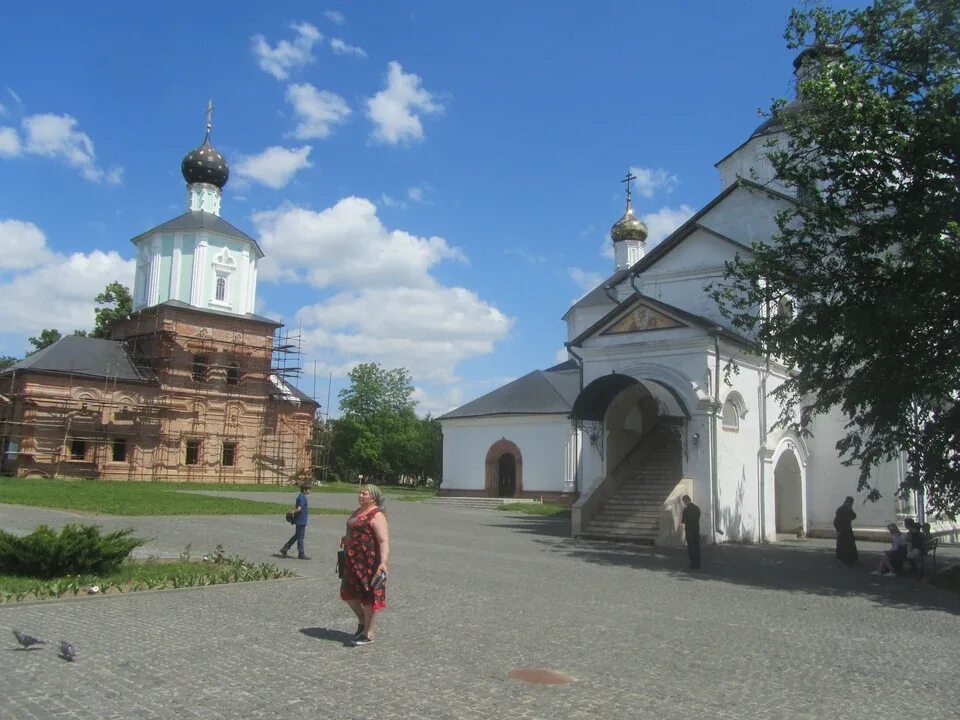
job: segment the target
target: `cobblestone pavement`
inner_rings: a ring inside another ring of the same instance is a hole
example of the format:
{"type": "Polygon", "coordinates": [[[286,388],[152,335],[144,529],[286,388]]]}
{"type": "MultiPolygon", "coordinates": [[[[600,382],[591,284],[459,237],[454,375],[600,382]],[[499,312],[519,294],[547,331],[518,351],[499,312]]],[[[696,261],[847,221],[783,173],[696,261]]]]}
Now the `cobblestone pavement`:
{"type": "MultiPolygon", "coordinates": [[[[882,546],[862,545],[863,568],[837,567],[828,541],[801,541],[774,546],[725,546],[704,549],[704,571],[691,575],[680,551],[570,540],[563,522],[482,510],[394,501],[388,508],[393,553],[387,610],[379,617],[377,643],[360,649],[346,646],[355,621],[338,597],[332,560],[344,517],[313,515],[306,536],[311,561],[279,560],[272,556],[290,533],[281,517],[93,518],[106,528],[131,526],[152,539],[146,552],[174,556],[189,542],[197,554],[222,543],[229,554],[288,564],[303,576],[289,580],[0,606],[0,711],[2,719],[290,718],[295,717],[406,719],[569,718],[941,718],[956,717],[960,694],[956,680],[960,657],[960,598],[911,579],[887,579],[869,575],[882,546]],[[32,651],[16,650],[10,627],[53,641],[63,638],[76,644],[78,658],[73,664],[57,659],[55,645],[32,651]],[[517,667],[545,667],[574,677],[569,685],[539,686],[506,678],[517,667]]],[[[0,505],[0,526],[22,533],[42,521],[55,525],[78,520],[77,514],[0,505]]],[[[350,496],[313,495],[314,504],[350,506],[350,496]]],[[[960,560],[945,551],[941,562],[960,560]]]]}

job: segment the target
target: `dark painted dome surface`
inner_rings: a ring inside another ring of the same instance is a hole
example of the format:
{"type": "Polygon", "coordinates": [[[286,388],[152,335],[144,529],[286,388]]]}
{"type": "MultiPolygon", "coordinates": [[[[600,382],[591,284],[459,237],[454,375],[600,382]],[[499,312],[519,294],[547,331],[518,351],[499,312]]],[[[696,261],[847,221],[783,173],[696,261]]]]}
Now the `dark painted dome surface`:
{"type": "Polygon", "coordinates": [[[184,158],[181,164],[181,170],[184,178],[188,184],[197,183],[208,183],[222,189],[228,181],[229,175],[229,168],[227,162],[219,152],[210,145],[209,135],[201,146],[189,152],[184,158]]]}

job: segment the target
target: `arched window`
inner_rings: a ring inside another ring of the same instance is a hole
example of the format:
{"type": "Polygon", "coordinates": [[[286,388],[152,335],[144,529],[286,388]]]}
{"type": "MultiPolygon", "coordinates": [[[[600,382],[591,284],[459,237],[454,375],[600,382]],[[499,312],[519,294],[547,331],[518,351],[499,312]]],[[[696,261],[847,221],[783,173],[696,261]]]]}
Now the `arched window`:
{"type": "Polygon", "coordinates": [[[218,275],[216,279],[216,283],[215,296],[217,301],[225,302],[226,294],[226,276],[218,275]]]}
{"type": "Polygon", "coordinates": [[[735,391],[731,391],[727,396],[722,408],[721,417],[721,423],[723,431],[736,432],[739,430],[739,426],[740,420],[746,416],[746,406],[741,395],[735,391]]]}
{"type": "Polygon", "coordinates": [[[722,427],[724,430],[737,432],[739,428],[739,415],[735,406],[729,399],[723,404],[722,415],[722,427]]]}

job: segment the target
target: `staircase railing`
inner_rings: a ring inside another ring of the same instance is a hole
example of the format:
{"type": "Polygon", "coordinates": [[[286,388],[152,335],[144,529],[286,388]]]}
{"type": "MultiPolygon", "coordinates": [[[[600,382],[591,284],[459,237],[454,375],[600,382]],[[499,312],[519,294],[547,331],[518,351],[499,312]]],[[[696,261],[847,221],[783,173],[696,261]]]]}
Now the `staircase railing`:
{"type": "Polygon", "coordinates": [[[573,536],[581,535],[603,506],[620,488],[629,473],[650,450],[649,440],[657,434],[656,429],[643,435],[614,468],[589,495],[580,497],[571,509],[571,532],[573,536]]]}

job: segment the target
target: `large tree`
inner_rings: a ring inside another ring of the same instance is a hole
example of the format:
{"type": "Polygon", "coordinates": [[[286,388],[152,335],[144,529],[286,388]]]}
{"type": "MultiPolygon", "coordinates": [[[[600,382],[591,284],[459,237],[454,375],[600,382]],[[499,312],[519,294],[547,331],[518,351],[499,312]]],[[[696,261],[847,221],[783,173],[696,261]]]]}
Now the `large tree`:
{"type": "Polygon", "coordinates": [[[110,334],[110,325],[117,320],[126,319],[131,314],[133,307],[132,297],[129,289],[120,283],[115,281],[108,284],[103,292],[94,297],[98,307],[95,310],[95,327],[89,336],[97,338],[108,338],[110,334]]]}
{"type": "Polygon", "coordinates": [[[28,342],[32,345],[34,349],[28,352],[28,355],[35,353],[53,344],[61,339],[62,335],[58,329],[43,329],[37,337],[32,337],[28,338],[28,342]]]}
{"type": "Polygon", "coordinates": [[[860,486],[879,496],[872,482],[876,465],[906,453],[904,489],[923,490],[931,507],[949,515],[960,509],[960,284],[960,156],[960,5],[954,0],[878,0],[862,10],[807,9],[791,13],[786,36],[790,48],[806,49],[816,65],[798,84],[799,103],[773,106],[790,139],[787,144],[771,150],[770,158],[780,180],[797,190],[798,203],[778,216],[779,233],[772,243],[755,245],[752,254],[728,264],[725,282],[715,292],[737,327],[753,333],[765,351],[796,370],[777,392],[785,404],[780,422],[805,430],[814,416],[839,406],[850,419],[838,447],[847,463],[860,467],[860,486]]]}
{"type": "Polygon", "coordinates": [[[416,402],[412,399],[413,387],[408,371],[402,368],[387,370],[375,363],[364,363],[355,367],[349,374],[350,385],[339,392],[341,417],[333,423],[333,450],[341,476],[350,480],[356,473],[394,483],[401,475],[415,474],[419,427],[415,411],[416,402]]]}

